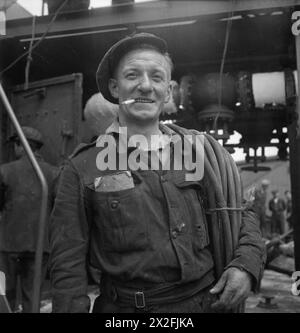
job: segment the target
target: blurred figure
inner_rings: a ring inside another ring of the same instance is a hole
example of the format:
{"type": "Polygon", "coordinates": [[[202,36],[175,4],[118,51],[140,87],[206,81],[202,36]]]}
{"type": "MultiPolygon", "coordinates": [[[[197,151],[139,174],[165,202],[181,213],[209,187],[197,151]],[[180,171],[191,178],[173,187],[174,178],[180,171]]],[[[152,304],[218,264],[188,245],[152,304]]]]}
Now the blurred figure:
{"type": "Polygon", "coordinates": [[[286,223],[285,214],[286,206],[285,201],[281,198],[279,196],[279,191],[276,189],[272,191],[273,198],[269,201],[269,208],[272,213],[271,222],[271,228],[272,234],[276,233],[283,234],[286,232],[286,223]]]}
{"type": "Polygon", "coordinates": [[[87,102],[84,109],[84,113],[85,123],[88,128],[88,131],[91,138],[91,142],[97,139],[99,135],[104,134],[106,130],[114,121],[117,117],[118,105],[112,103],[105,99],[101,93],[99,92],[90,97],[87,102]]]}
{"type": "Polygon", "coordinates": [[[283,193],[285,193],[286,207],[286,218],[288,225],[289,229],[292,229],[292,199],[291,192],[288,190],[287,190],[283,193]]]}
{"type": "MultiPolygon", "coordinates": [[[[0,166],[0,209],[2,216],[0,227],[0,271],[4,272],[6,277],[6,296],[13,312],[18,305],[16,304],[17,284],[18,276],[20,276],[23,312],[30,312],[32,305],[32,299],[34,272],[34,265],[40,213],[41,193],[41,186],[29,160],[19,140],[18,136],[14,135],[10,139],[14,144],[15,153],[17,160],[0,166]]],[[[36,129],[29,127],[22,127],[24,134],[27,139],[44,174],[49,187],[48,208],[49,215],[54,202],[55,183],[58,173],[58,169],[43,161],[39,151],[43,144],[42,136],[36,129]]],[[[45,240],[43,259],[43,277],[46,274],[49,246],[45,240]]],[[[47,229],[46,231],[45,239],[47,239],[47,229]]]]}
{"type": "Polygon", "coordinates": [[[268,189],[270,185],[270,181],[267,179],[263,179],[260,187],[255,189],[254,196],[254,202],[253,206],[254,210],[258,216],[260,224],[260,229],[262,233],[262,236],[265,237],[267,236],[269,232],[268,227],[266,221],[266,203],[267,199],[268,189]]]}

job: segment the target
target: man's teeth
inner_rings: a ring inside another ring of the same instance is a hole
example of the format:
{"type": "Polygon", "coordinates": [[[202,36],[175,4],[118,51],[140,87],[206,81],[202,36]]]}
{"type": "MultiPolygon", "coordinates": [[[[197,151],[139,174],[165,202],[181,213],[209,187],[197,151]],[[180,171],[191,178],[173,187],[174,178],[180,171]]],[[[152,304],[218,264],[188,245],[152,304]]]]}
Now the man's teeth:
{"type": "Polygon", "coordinates": [[[153,103],[153,100],[141,98],[137,98],[136,97],[135,102],[146,103],[153,103]]]}

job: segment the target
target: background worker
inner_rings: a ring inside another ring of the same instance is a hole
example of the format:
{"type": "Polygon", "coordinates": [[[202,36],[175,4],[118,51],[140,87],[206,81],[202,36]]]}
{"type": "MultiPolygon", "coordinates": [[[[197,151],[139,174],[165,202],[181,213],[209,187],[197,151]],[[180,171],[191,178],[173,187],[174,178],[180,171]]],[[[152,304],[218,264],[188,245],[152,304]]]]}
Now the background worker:
{"type": "MultiPolygon", "coordinates": [[[[2,216],[0,223],[0,271],[4,272],[6,276],[6,294],[12,310],[16,310],[17,283],[18,275],[20,279],[23,312],[30,312],[32,305],[33,282],[34,276],[34,264],[38,233],[41,199],[41,194],[40,183],[24,150],[17,135],[13,135],[9,140],[14,143],[15,153],[17,160],[0,166],[0,209],[2,216]]],[[[24,133],[47,181],[49,189],[48,212],[48,217],[53,206],[55,191],[55,182],[58,175],[58,169],[44,161],[39,153],[40,148],[43,146],[42,134],[36,129],[31,127],[21,127],[24,133]]],[[[46,234],[42,268],[45,277],[47,266],[49,247],[47,240],[48,235],[46,229],[46,234]]]]}
{"type": "Polygon", "coordinates": [[[283,234],[287,231],[287,225],[285,213],[286,209],[286,205],[284,200],[283,199],[279,197],[279,191],[275,188],[272,192],[273,197],[269,202],[269,209],[272,213],[271,220],[271,225],[272,233],[283,234]]]}
{"type": "Polygon", "coordinates": [[[259,223],[263,238],[269,236],[270,231],[266,221],[266,207],[267,201],[268,189],[270,185],[270,181],[267,179],[263,179],[259,188],[255,189],[254,196],[254,201],[253,206],[254,210],[258,216],[259,220],[259,223]]]}

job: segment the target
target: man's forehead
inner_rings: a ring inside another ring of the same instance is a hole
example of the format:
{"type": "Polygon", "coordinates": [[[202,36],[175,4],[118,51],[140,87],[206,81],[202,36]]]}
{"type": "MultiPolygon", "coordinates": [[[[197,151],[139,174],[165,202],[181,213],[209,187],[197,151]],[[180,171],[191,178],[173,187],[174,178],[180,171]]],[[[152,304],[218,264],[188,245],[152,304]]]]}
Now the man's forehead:
{"type": "Polygon", "coordinates": [[[158,51],[150,49],[140,49],[132,50],[123,55],[118,64],[116,69],[120,69],[120,67],[135,66],[135,65],[144,64],[148,64],[155,67],[160,67],[161,69],[165,69],[166,71],[170,71],[171,69],[169,64],[165,56],[158,51]]]}
{"type": "Polygon", "coordinates": [[[119,64],[122,62],[122,63],[130,61],[131,62],[137,60],[143,60],[151,62],[151,61],[160,63],[165,64],[166,62],[165,56],[155,50],[151,50],[143,49],[141,50],[134,50],[127,53],[121,58],[119,64]]]}

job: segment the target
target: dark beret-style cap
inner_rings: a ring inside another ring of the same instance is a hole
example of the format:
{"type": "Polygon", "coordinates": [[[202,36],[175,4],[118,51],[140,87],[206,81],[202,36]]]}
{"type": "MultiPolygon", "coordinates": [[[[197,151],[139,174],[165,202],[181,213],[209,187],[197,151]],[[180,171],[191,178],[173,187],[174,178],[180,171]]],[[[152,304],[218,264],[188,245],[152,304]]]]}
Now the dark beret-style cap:
{"type": "MultiPolygon", "coordinates": [[[[30,140],[36,143],[40,146],[44,145],[43,144],[43,140],[42,135],[37,129],[31,127],[23,126],[22,129],[23,133],[27,140],[30,140]]],[[[20,140],[17,134],[15,133],[7,140],[13,142],[20,140]]]]}
{"type": "Polygon", "coordinates": [[[124,55],[132,50],[136,45],[146,44],[152,46],[163,54],[167,53],[167,45],[166,41],[159,37],[153,34],[147,33],[139,33],[131,36],[127,36],[113,45],[106,53],[102,59],[98,67],[96,74],[96,78],[99,91],[101,92],[105,99],[113,103],[117,103],[118,102],[115,98],[111,96],[108,86],[109,79],[112,78],[115,69],[121,59],[124,55]]]}

